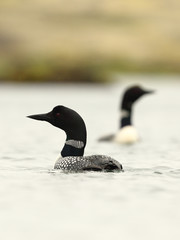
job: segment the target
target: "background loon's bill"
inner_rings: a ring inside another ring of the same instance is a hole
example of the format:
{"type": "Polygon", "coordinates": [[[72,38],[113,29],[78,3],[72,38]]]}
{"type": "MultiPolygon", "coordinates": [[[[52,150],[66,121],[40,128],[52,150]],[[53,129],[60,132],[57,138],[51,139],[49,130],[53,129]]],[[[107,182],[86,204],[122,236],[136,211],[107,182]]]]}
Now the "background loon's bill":
{"type": "Polygon", "coordinates": [[[150,94],[155,92],[152,90],[145,90],[138,86],[133,86],[129,88],[124,92],[124,93],[120,107],[121,111],[119,129],[117,133],[104,136],[98,139],[100,141],[113,141],[119,143],[130,144],[138,141],[139,140],[139,136],[137,131],[133,125],[132,124],[132,116],[133,104],[141,97],[146,94],[150,94]]]}
{"type": "Polygon", "coordinates": [[[86,140],[87,136],[85,123],[79,114],[73,110],[63,106],[56,106],[51,112],[44,114],[40,114],[28,116],[28,117],[33,119],[42,121],[46,121],[52,124],[52,125],[65,131],[66,135],[66,141],[63,148],[61,152],[61,157],[56,162],[54,168],[63,170],[72,171],[82,171],[86,170],[91,171],[112,171],[117,170],[122,171],[122,166],[119,162],[108,156],[102,155],[82,156],[84,155],[84,151],[86,144],[86,140]]]}

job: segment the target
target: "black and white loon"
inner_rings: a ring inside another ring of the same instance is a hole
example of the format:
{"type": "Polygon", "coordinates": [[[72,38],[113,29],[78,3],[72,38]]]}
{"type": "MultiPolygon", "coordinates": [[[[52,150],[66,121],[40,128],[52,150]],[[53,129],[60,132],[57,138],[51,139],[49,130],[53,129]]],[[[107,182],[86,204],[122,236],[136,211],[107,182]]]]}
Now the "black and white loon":
{"type": "Polygon", "coordinates": [[[54,167],[55,169],[59,169],[71,171],[81,171],[85,170],[94,171],[105,171],[122,170],[122,166],[119,162],[108,156],[102,155],[83,156],[86,143],[87,133],[85,124],[83,120],[79,114],[73,110],[68,108],[64,106],[56,106],[52,111],[48,113],[28,116],[30,118],[37,120],[46,121],[50,123],[54,126],[59,128],[65,131],[66,135],[66,141],[64,146],[61,152],[61,156],[57,160],[54,167]]]}
{"type": "Polygon", "coordinates": [[[145,90],[138,86],[134,86],[125,90],[122,100],[120,108],[121,108],[120,127],[117,133],[115,134],[113,134],[103,137],[100,138],[99,141],[114,141],[118,143],[122,143],[127,144],[133,143],[139,140],[139,136],[137,131],[135,127],[132,124],[132,112],[133,104],[141,97],[146,94],[149,94],[155,92],[151,90],[145,90]]]}

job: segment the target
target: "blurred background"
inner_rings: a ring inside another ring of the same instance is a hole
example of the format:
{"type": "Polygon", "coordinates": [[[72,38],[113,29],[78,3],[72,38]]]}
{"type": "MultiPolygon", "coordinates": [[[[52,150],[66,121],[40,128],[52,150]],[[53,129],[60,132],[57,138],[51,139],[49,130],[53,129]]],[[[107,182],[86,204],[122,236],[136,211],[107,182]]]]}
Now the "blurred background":
{"type": "Polygon", "coordinates": [[[17,239],[22,240],[55,240],[64,239],[69,240],[116,239],[137,240],[160,240],[180,240],[179,224],[180,220],[180,98],[179,90],[180,86],[180,0],[128,0],[124,1],[108,0],[0,0],[0,158],[0,235],[3,240],[17,239]],[[66,134],[47,123],[32,121],[24,116],[51,111],[58,103],[73,109],[83,117],[87,127],[88,137],[85,155],[104,154],[112,157],[121,162],[125,171],[121,173],[100,173],[96,172],[64,174],[53,169],[54,164],[64,144],[66,134]],[[137,103],[133,112],[133,123],[137,128],[141,141],[134,145],[125,146],[96,141],[100,137],[117,132],[119,124],[120,103],[124,89],[134,84],[139,84],[148,90],[155,90],[155,94],[145,97],[137,103]]]}
{"type": "Polygon", "coordinates": [[[180,73],[180,30],[179,26],[180,16],[180,2],[177,0],[128,0],[124,1],[110,0],[73,0],[69,1],[61,0],[0,0],[0,81],[42,81],[46,82],[50,81],[77,82],[104,82],[112,80],[111,74],[115,72],[132,73],[180,73]]]}

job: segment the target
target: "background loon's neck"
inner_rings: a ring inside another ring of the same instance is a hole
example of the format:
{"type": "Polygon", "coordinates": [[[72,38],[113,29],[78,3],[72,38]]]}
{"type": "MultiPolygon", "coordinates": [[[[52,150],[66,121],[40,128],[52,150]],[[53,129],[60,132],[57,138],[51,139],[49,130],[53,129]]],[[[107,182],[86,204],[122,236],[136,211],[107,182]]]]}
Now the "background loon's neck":
{"type": "Polygon", "coordinates": [[[129,125],[132,125],[132,117],[131,119],[132,115],[132,108],[130,107],[128,108],[123,108],[121,109],[120,124],[120,128],[122,128],[129,125]]]}

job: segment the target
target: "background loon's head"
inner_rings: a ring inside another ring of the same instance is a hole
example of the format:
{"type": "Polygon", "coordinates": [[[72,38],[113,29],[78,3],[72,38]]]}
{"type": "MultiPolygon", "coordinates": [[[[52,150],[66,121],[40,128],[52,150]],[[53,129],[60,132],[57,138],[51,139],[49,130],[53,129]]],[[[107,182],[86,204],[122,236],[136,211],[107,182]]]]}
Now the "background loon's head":
{"type": "Polygon", "coordinates": [[[43,114],[31,115],[27,117],[37,120],[46,121],[50,123],[54,126],[59,128],[65,131],[67,135],[67,139],[79,140],[84,142],[85,144],[86,142],[86,127],[84,122],[80,115],[78,113],[71,109],[61,105],[54,107],[52,111],[48,113],[43,114]]]}
{"type": "Polygon", "coordinates": [[[149,94],[155,92],[151,90],[145,90],[139,86],[133,86],[125,90],[122,101],[121,108],[122,109],[126,109],[128,110],[133,106],[131,105],[141,97],[146,94],[149,94]]]}

